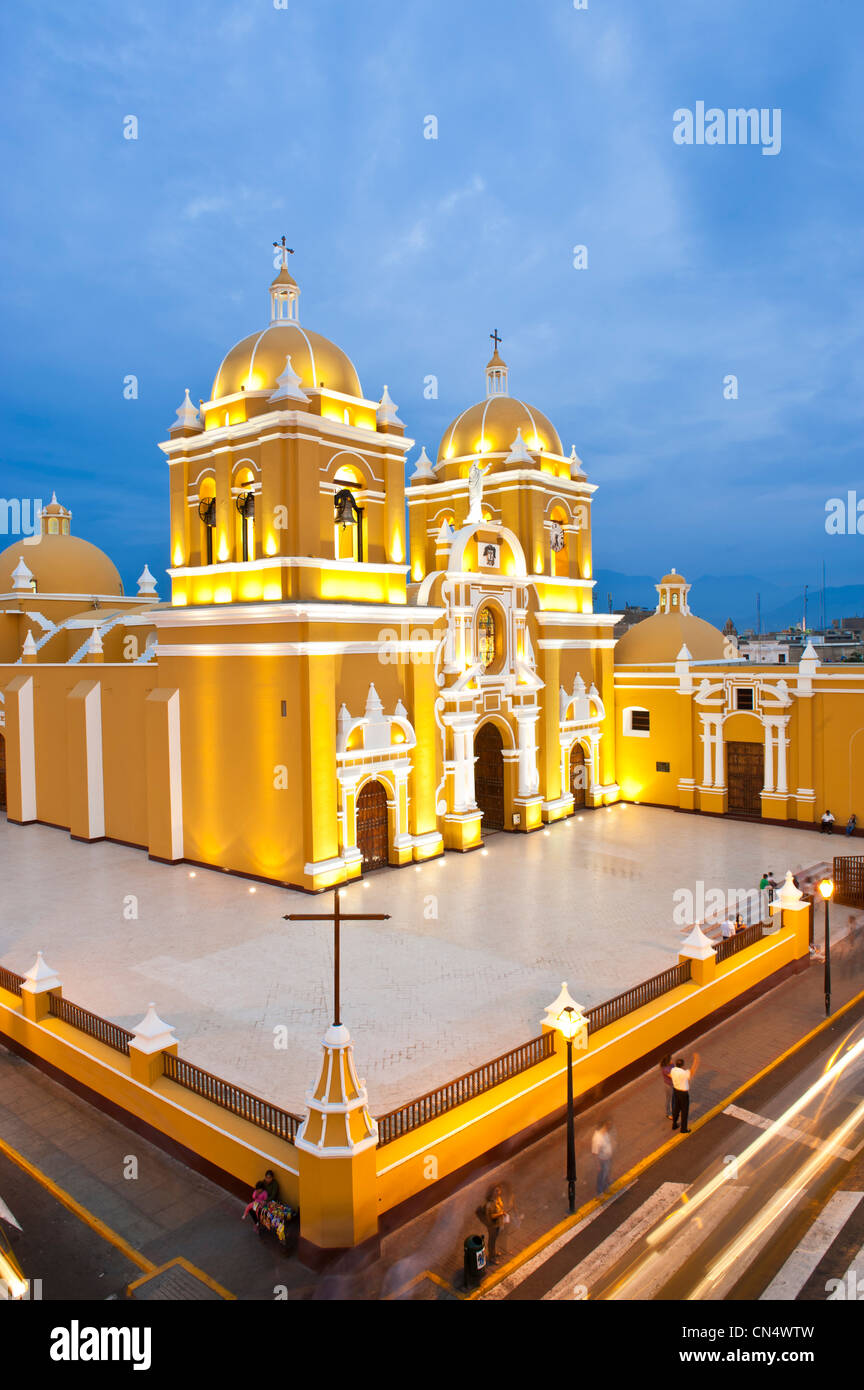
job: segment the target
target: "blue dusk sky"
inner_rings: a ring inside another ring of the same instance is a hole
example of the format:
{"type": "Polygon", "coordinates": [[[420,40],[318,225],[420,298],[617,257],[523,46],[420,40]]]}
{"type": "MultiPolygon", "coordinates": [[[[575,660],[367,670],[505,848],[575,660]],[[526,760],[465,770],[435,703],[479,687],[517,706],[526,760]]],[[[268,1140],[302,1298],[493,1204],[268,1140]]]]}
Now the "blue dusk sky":
{"type": "Polygon", "coordinates": [[[673,565],[688,575],[752,575],[767,585],[814,586],[825,559],[829,585],[859,582],[864,535],[826,536],[825,501],[859,488],[862,498],[862,189],[864,9],[842,0],[687,0],[592,0],[580,11],[569,0],[351,4],[346,0],[246,0],[242,3],[44,3],[6,8],[2,23],[4,199],[1,496],[59,498],[73,509],[73,530],[109,550],[130,589],[146,559],[167,598],[167,464],[158,449],[184,393],[207,398],[221,358],[234,342],[267,323],[273,240],[287,234],[304,324],[336,340],[355,360],[365,394],[377,399],[386,381],[410,435],[432,454],[449,419],[483,394],[490,331],[499,329],[513,392],[546,411],[595,484],[594,567],[658,577],[673,565]],[[674,112],[705,107],[781,110],[780,152],[766,155],[758,144],[676,144],[674,112]],[[139,378],[138,400],[123,399],[126,374],[139,378]],[[438,377],[438,399],[424,399],[424,378],[438,377]],[[124,139],[126,116],[138,118],[138,139],[124,139]],[[723,398],[728,376],[738,377],[738,399],[723,398]],[[587,247],[587,268],[573,267],[575,246],[587,247]],[[426,117],[436,117],[438,139],[423,138],[426,117]]]}

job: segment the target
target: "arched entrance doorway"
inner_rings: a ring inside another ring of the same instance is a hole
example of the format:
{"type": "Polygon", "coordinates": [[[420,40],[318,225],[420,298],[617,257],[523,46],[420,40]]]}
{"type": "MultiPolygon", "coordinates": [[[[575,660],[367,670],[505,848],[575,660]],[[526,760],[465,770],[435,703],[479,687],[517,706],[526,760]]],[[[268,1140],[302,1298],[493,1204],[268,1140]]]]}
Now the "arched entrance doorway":
{"type": "Polygon", "coordinates": [[[762,816],[761,795],[764,784],[764,744],[755,742],[729,741],[725,744],[727,775],[727,812],[733,815],[762,816]]]}
{"type": "Polygon", "coordinates": [[[474,747],[475,755],[475,799],[483,814],[483,830],[504,830],[504,783],[503,742],[501,734],[493,722],[482,725],[475,737],[474,747]]]}
{"type": "Polygon", "coordinates": [[[364,872],[388,865],[388,825],[386,792],[382,784],[376,780],[364,784],[357,801],[357,843],[362,855],[362,866],[364,872]]]}
{"type": "Polygon", "coordinates": [[[7,807],[6,778],[6,759],[5,736],[0,732],[0,811],[6,811],[7,807]]]}
{"type": "Polygon", "coordinates": [[[574,798],[574,808],[584,808],[588,802],[586,796],[588,773],[584,750],[577,741],[571,749],[570,760],[570,791],[574,798]]]}

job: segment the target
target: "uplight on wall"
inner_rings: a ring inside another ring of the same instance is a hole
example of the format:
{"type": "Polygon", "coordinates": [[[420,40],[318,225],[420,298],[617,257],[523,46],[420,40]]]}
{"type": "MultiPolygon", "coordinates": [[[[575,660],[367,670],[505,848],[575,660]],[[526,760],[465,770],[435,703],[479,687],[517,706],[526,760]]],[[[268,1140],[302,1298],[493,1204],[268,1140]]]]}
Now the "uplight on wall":
{"type": "Polygon", "coordinates": [[[173,555],[173,564],[175,568],[179,568],[183,566],[184,560],[184,556],[182,548],[178,545],[175,549],[173,555]]]}
{"type": "Polygon", "coordinates": [[[229,552],[227,542],[224,534],[220,539],[218,551],[218,559],[221,563],[227,561],[229,557],[229,552]]]}
{"type": "Polygon", "coordinates": [[[277,543],[275,539],[272,535],[269,535],[266,540],[265,545],[265,553],[269,556],[274,556],[277,552],[277,543]]]}

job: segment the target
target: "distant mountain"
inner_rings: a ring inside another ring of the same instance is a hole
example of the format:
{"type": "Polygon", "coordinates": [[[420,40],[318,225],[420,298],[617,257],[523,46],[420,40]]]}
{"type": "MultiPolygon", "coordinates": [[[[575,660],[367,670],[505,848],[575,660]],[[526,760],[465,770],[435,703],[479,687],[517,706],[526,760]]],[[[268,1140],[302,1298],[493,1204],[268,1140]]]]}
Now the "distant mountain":
{"type": "MultiPolygon", "coordinates": [[[[691,579],[690,603],[695,614],[721,629],[728,618],[732,618],[739,632],[757,627],[757,593],[761,599],[761,626],[765,631],[800,623],[803,617],[803,589],[752,575],[708,575],[691,579]]],[[[608,612],[610,594],[612,611],[620,612],[628,604],[655,608],[657,600],[656,584],[661,576],[631,575],[611,570],[598,569],[595,573],[595,609],[608,612]]],[[[864,585],[826,587],[825,602],[827,623],[864,612],[864,585]]],[[[808,593],[808,628],[819,625],[821,618],[819,591],[811,587],[808,593]]]]}

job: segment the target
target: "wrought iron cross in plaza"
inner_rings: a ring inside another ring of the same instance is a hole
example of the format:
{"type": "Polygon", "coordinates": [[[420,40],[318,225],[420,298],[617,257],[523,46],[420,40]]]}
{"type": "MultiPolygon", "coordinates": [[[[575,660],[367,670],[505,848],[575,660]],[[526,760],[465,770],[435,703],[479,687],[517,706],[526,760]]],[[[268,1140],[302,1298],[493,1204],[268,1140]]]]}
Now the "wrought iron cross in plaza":
{"type": "Polygon", "coordinates": [[[334,891],[334,911],[330,913],[311,914],[297,913],[283,915],[283,920],[302,921],[332,921],[334,925],[334,1017],[333,1022],[335,1026],[340,1026],[340,926],[343,921],[374,920],[389,920],[391,914],[381,913],[346,913],[341,910],[340,901],[340,891],[337,887],[334,891]]]}
{"type": "Polygon", "coordinates": [[[287,254],[294,254],[294,250],[287,247],[286,238],[283,234],[281,239],[281,243],[274,241],[273,246],[276,250],[282,254],[282,266],[287,268],[287,254]]]}
{"type": "Polygon", "coordinates": [[[490,336],[490,338],[493,342],[493,355],[497,350],[498,346],[503,340],[497,333],[497,327],[490,336]]]}

